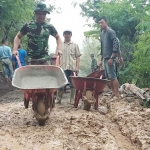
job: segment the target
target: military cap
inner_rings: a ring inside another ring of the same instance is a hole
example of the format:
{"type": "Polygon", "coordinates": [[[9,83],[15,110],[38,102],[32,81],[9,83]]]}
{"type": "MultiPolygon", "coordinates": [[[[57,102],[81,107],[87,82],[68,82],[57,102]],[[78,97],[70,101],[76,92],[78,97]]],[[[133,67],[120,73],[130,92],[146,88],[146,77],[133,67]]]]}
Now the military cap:
{"type": "Polygon", "coordinates": [[[34,12],[38,11],[42,11],[47,13],[50,14],[50,13],[47,8],[45,4],[41,3],[37,4],[37,5],[34,11],[34,12]]]}

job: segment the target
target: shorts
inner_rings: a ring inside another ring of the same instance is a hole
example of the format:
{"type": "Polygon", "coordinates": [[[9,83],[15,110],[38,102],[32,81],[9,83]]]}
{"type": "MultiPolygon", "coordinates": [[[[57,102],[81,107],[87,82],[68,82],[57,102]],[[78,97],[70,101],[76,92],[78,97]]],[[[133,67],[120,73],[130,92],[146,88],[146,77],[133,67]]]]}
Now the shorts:
{"type": "Polygon", "coordinates": [[[104,59],[104,68],[106,79],[112,80],[117,78],[116,69],[116,60],[113,60],[113,62],[111,66],[108,66],[108,60],[110,59],[104,59]]]}

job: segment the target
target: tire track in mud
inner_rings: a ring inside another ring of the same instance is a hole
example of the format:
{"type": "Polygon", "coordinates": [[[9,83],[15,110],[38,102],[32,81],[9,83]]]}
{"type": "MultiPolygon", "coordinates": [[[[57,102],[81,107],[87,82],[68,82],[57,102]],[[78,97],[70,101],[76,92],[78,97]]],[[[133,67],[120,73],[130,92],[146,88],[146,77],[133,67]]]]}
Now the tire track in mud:
{"type": "Polygon", "coordinates": [[[140,150],[137,142],[137,146],[133,145],[128,137],[122,135],[122,131],[120,131],[119,122],[114,121],[114,116],[117,111],[114,105],[111,106],[111,112],[105,115],[103,115],[93,109],[89,112],[82,110],[82,104],[76,109],[67,103],[69,98],[69,94],[67,92],[64,96],[62,105],[56,105],[54,109],[51,113],[50,118],[46,123],[47,124],[43,127],[38,126],[37,122],[33,115],[31,108],[31,102],[28,109],[24,109],[23,102],[23,93],[19,90],[15,90],[4,95],[0,97],[0,148],[13,150],[19,149],[20,150],[27,150],[25,149],[34,150],[50,150],[87,150],[140,150]]]}

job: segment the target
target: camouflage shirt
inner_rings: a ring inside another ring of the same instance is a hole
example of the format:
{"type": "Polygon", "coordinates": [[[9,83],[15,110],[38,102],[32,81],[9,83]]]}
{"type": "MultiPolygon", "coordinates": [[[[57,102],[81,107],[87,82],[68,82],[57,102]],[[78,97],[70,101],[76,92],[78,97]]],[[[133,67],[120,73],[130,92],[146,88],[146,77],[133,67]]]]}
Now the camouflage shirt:
{"type": "Polygon", "coordinates": [[[97,67],[97,60],[94,58],[92,58],[91,68],[92,72],[96,71],[97,67]]]}
{"type": "Polygon", "coordinates": [[[50,25],[44,22],[45,23],[36,23],[35,21],[31,21],[33,22],[27,23],[22,27],[20,31],[23,35],[27,35],[28,39],[28,46],[27,50],[28,52],[28,56],[31,58],[38,59],[42,58],[46,56],[48,56],[48,40],[50,35],[55,36],[57,33],[57,31],[53,25],[50,25]]]}

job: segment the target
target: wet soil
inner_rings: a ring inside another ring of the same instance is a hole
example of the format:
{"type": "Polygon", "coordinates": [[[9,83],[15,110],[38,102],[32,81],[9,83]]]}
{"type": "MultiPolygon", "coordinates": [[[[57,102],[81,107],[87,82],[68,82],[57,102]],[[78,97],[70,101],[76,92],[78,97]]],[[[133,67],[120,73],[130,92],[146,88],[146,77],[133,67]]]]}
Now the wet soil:
{"type": "Polygon", "coordinates": [[[118,101],[111,101],[110,96],[100,95],[99,98],[99,106],[107,107],[108,113],[104,115],[98,110],[94,110],[92,106],[90,111],[83,110],[83,104],[81,100],[78,108],[74,108],[72,105],[68,104],[69,100],[69,92],[67,91],[64,95],[62,102],[62,104],[56,104],[55,107],[51,113],[49,119],[44,126],[39,126],[35,118],[33,118],[33,114],[30,102],[28,110],[24,108],[23,99],[23,93],[18,89],[13,88],[9,85],[2,84],[0,83],[1,88],[0,93],[0,150],[150,150],[150,109],[146,109],[139,105],[138,99],[134,99],[129,103],[126,99],[122,99],[118,101]]]}

